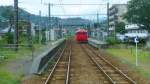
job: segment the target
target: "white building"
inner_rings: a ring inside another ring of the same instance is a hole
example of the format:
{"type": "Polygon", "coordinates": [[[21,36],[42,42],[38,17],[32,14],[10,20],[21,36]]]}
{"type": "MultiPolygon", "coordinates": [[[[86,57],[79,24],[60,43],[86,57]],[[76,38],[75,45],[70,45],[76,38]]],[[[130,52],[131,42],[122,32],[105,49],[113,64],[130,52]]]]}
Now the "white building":
{"type": "Polygon", "coordinates": [[[66,36],[68,31],[67,29],[63,28],[62,31],[62,37],[66,36]]]}
{"type": "Polygon", "coordinates": [[[50,32],[50,40],[52,41],[56,40],[56,33],[54,29],[51,29],[50,32]]]}
{"type": "Polygon", "coordinates": [[[111,34],[115,29],[115,27],[116,23],[121,22],[127,23],[127,21],[123,19],[123,15],[127,12],[127,4],[115,4],[114,6],[113,4],[111,8],[109,8],[109,30],[111,34]]]}
{"type": "Polygon", "coordinates": [[[59,28],[54,28],[50,30],[50,40],[54,41],[55,40],[60,39],[62,35],[62,30],[59,28]]]}
{"type": "Polygon", "coordinates": [[[36,34],[35,27],[38,26],[33,23],[31,23],[31,34],[34,38],[35,36],[35,32],[36,34]]]}
{"type": "Polygon", "coordinates": [[[50,41],[50,32],[51,31],[47,30],[45,32],[46,41],[50,41]]]}
{"type": "Polygon", "coordinates": [[[145,39],[148,38],[148,31],[144,29],[142,29],[136,24],[132,24],[130,25],[126,25],[125,28],[127,32],[126,34],[125,32],[125,36],[129,38],[133,38],[138,37],[141,39],[145,39]]]}

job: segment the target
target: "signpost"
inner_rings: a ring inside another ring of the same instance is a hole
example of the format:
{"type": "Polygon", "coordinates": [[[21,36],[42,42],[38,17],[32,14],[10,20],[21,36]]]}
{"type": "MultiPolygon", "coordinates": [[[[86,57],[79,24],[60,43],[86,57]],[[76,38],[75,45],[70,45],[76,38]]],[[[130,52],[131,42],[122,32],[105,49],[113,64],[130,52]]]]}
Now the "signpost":
{"type": "Polygon", "coordinates": [[[138,66],[138,46],[139,40],[138,42],[138,37],[136,37],[135,36],[134,41],[136,44],[136,49],[135,53],[136,57],[136,66],[138,66]]]}

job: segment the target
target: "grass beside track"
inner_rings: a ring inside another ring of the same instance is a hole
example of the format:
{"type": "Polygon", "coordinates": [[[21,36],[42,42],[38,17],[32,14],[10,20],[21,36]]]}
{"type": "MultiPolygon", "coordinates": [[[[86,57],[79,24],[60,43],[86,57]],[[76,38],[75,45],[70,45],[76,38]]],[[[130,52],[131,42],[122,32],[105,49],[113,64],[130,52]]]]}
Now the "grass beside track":
{"type": "Polygon", "coordinates": [[[20,84],[20,77],[16,75],[6,71],[0,70],[0,84],[20,84]]]}
{"type": "MultiPolygon", "coordinates": [[[[13,61],[18,61],[19,59],[22,60],[20,59],[30,60],[32,57],[32,53],[30,48],[25,48],[21,47],[18,51],[18,52],[15,51],[11,49],[5,49],[7,48],[3,49],[5,48],[0,48],[0,56],[2,56],[0,59],[0,84],[21,84],[21,80],[23,76],[23,73],[22,68],[18,68],[20,69],[16,72],[17,74],[11,72],[11,70],[8,70],[9,66],[10,66],[9,63],[11,63],[13,61]],[[4,55],[4,59],[3,57],[4,55]]],[[[43,51],[46,45],[38,44],[33,45],[35,46],[35,53],[38,52],[42,52],[42,49],[43,51]]]]}
{"type": "Polygon", "coordinates": [[[116,58],[123,61],[122,62],[122,63],[130,65],[132,68],[136,70],[145,77],[149,78],[150,76],[150,70],[149,72],[150,68],[150,64],[149,66],[150,62],[150,52],[142,50],[139,49],[138,52],[138,62],[139,66],[137,66],[135,65],[136,59],[135,52],[135,48],[127,48],[129,49],[125,48],[109,48],[107,49],[106,50],[106,51],[116,58]]]}

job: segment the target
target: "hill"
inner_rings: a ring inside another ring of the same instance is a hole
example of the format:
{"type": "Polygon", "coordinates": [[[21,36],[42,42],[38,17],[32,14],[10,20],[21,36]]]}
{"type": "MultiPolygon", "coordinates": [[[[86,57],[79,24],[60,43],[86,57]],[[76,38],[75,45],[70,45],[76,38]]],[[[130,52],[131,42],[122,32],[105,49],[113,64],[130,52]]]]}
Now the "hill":
{"type": "MultiPolygon", "coordinates": [[[[34,24],[39,24],[39,22],[42,26],[46,26],[48,23],[48,17],[43,17],[45,16],[40,17],[39,15],[35,15],[28,12],[20,8],[19,9],[19,20],[27,20],[28,22],[29,18],[30,15],[30,18],[31,22],[36,23],[34,24]]],[[[71,18],[63,19],[56,17],[51,17],[51,22],[53,23],[50,23],[54,26],[58,25],[58,22],[62,22],[63,25],[80,25],[89,24],[90,22],[90,21],[85,19],[79,18],[71,18]]],[[[10,19],[11,18],[13,18],[13,10],[14,10],[12,6],[0,6],[0,21],[6,21],[10,19]]]]}

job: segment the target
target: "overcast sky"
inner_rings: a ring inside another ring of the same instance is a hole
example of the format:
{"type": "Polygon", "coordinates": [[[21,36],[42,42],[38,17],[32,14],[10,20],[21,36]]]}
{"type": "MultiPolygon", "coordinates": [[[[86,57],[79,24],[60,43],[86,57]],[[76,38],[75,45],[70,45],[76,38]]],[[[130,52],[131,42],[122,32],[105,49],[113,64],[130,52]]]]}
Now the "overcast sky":
{"type": "MultiPolygon", "coordinates": [[[[130,0],[42,0],[43,1],[39,0],[18,0],[19,2],[19,7],[24,8],[22,9],[26,10],[31,13],[34,14],[38,15],[39,14],[39,10],[43,11],[42,12],[42,16],[47,16],[48,14],[48,6],[44,4],[47,3],[56,3],[60,4],[65,3],[82,3],[80,4],[88,3],[93,4],[91,3],[95,4],[93,3],[100,4],[106,4],[107,2],[108,1],[112,4],[123,4],[128,3],[126,2],[130,0]]],[[[96,14],[98,12],[100,14],[106,14],[106,5],[93,6],[85,5],[78,6],[80,5],[77,6],[53,6],[51,7],[51,11],[52,15],[79,15],[83,14],[81,15],[88,14],[96,14]]],[[[0,4],[1,6],[4,5],[13,5],[13,1],[15,0],[0,0],[0,4]]],[[[88,17],[95,18],[95,16],[81,16],[87,18],[88,17]]]]}

